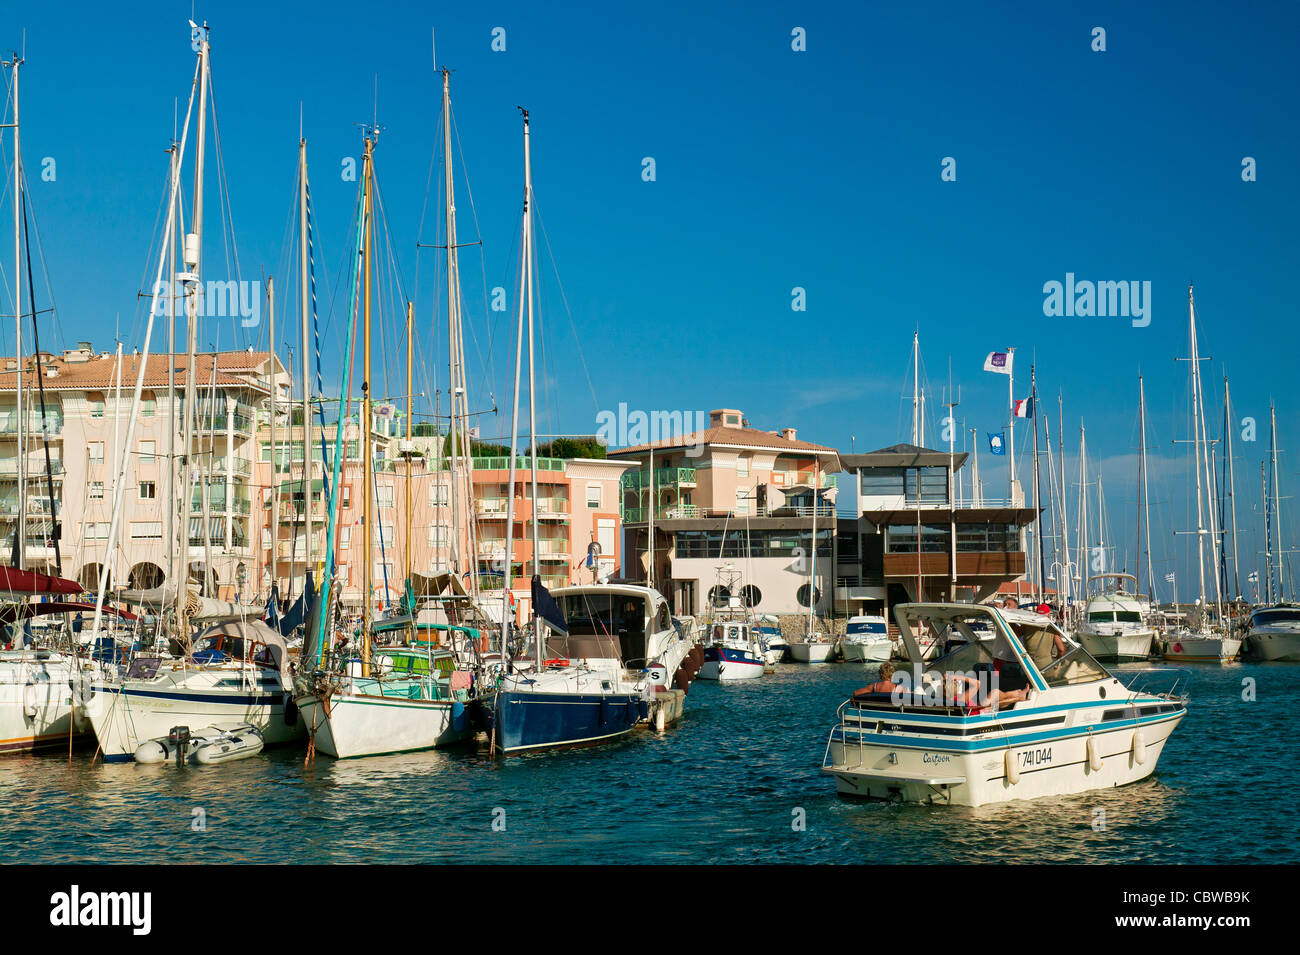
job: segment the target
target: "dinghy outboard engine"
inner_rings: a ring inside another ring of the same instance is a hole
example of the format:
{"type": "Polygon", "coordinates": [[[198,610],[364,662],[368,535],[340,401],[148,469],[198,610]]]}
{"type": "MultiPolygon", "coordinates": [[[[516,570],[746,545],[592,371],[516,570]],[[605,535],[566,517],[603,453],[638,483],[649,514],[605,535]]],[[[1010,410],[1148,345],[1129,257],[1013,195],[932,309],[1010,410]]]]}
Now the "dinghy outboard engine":
{"type": "Polygon", "coordinates": [[[188,726],[178,726],[170,729],[167,738],[168,748],[174,748],[176,763],[178,767],[184,765],[189,752],[189,745],[191,734],[188,726]]]}

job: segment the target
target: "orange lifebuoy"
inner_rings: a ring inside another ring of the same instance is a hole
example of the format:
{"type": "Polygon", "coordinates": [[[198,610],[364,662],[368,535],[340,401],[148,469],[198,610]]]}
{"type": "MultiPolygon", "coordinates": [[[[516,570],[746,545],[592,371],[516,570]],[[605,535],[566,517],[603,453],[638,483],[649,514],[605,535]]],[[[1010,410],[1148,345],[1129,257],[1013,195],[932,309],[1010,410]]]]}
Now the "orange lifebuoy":
{"type": "Polygon", "coordinates": [[[569,659],[556,658],[544,661],[544,666],[549,667],[565,667],[569,666],[569,659]]]}

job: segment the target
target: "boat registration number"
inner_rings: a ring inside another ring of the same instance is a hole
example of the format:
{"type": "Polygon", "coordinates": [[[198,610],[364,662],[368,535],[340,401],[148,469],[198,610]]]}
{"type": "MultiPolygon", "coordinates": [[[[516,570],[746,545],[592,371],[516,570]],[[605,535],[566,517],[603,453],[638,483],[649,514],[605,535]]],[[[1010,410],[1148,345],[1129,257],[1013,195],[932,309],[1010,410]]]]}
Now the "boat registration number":
{"type": "Polygon", "coordinates": [[[1050,746],[1045,748],[1033,749],[1020,751],[1017,755],[1020,767],[1036,766],[1047,764],[1052,762],[1052,750],[1050,746]]]}

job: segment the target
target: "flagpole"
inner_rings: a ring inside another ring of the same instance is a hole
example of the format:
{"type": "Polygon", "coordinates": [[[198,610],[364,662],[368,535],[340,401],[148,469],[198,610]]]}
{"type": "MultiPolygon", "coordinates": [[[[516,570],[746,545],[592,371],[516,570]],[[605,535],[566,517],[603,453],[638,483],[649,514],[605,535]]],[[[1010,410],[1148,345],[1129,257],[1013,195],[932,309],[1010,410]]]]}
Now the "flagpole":
{"type": "Polygon", "coordinates": [[[1015,467],[1014,440],[1014,348],[1008,348],[1008,386],[1009,392],[1008,407],[1009,415],[1008,438],[1009,474],[1009,502],[1013,507],[1015,503],[1014,489],[1016,480],[1015,467]]]}

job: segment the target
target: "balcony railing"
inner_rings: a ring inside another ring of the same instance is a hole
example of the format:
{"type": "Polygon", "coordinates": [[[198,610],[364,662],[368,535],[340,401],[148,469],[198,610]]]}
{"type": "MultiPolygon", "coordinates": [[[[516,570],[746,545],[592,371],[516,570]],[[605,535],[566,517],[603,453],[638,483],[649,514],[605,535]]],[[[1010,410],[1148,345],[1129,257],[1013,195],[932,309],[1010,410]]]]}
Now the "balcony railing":
{"type": "Polygon", "coordinates": [[[225,473],[228,469],[237,475],[242,475],[246,476],[251,474],[252,466],[251,462],[244,458],[236,458],[222,457],[213,461],[211,468],[211,473],[225,473]]]}
{"type": "MultiPolygon", "coordinates": [[[[508,456],[500,457],[473,457],[473,469],[478,470],[508,470],[510,466],[510,460],[508,456]]],[[[537,462],[538,471],[563,471],[565,464],[564,459],[538,457],[537,462]]],[[[531,467],[531,457],[527,455],[520,455],[515,458],[515,466],[517,471],[529,471],[531,467]]],[[[448,464],[444,459],[444,465],[448,464]]]]}
{"type": "MultiPolygon", "coordinates": [[[[810,518],[815,514],[813,505],[800,506],[788,505],[752,507],[747,510],[711,508],[690,504],[674,504],[662,505],[654,510],[655,520],[710,518],[728,518],[742,520],[746,517],[793,517],[810,518]]],[[[622,520],[627,524],[648,523],[651,508],[647,507],[622,507],[622,520]]],[[[836,517],[836,506],[829,502],[821,502],[815,509],[817,517],[836,517]]]]}
{"type": "MultiPolygon", "coordinates": [[[[40,414],[24,414],[25,423],[24,434],[35,435],[43,432],[50,435],[62,434],[64,426],[63,415],[46,415],[43,419],[40,414]]],[[[0,435],[17,434],[19,421],[18,412],[11,412],[0,415],[0,435]]]]}
{"type": "MultiPolygon", "coordinates": [[[[660,468],[653,471],[653,483],[656,488],[674,486],[694,486],[696,482],[696,468],[660,468]]],[[[647,488],[651,486],[651,472],[647,470],[626,472],[621,479],[623,488],[630,490],[634,489],[647,488]]]]}

